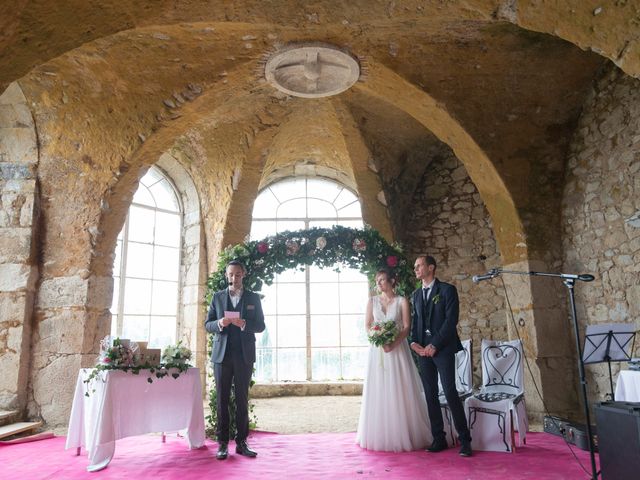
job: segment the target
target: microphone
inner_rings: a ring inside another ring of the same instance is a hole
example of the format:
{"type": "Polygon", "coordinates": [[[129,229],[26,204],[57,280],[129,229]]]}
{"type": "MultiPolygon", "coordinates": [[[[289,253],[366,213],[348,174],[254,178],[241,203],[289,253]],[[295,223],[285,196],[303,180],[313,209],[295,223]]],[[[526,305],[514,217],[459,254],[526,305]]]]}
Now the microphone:
{"type": "Polygon", "coordinates": [[[490,279],[494,278],[500,274],[500,270],[493,268],[495,269],[491,269],[488,273],[481,275],[476,275],[472,277],[472,282],[477,283],[481,281],[490,279]]]}

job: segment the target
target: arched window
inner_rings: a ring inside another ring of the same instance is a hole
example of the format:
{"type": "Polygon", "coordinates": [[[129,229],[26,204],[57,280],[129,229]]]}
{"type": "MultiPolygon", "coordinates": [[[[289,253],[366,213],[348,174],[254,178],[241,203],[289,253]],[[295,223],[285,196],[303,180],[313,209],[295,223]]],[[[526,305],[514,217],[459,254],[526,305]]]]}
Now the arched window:
{"type": "Polygon", "coordinates": [[[111,310],[112,314],[111,334],[136,341],[147,341],[150,347],[160,348],[176,342],[177,319],[180,285],[180,266],[182,210],[175,188],[164,174],[157,167],[152,167],[141,180],[132,202],[123,228],[118,237],[113,271],[114,281],[114,292],[111,310]]]}
{"type": "MultiPolygon", "coordinates": [[[[257,338],[256,380],[261,381],[320,381],[363,378],[366,360],[367,344],[364,328],[364,315],[368,294],[367,277],[358,271],[344,268],[338,273],[332,270],[309,267],[303,271],[291,270],[277,276],[273,285],[263,287],[266,330],[257,338]]],[[[264,189],[257,197],[254,206],[251,233],[251,239],[259,239],[287,230],[301,230],[313,227],[329,227],[336,225],[363,227],[360,203],[355,194],[336,182],[314,178],[297,178],[280,181],[264,189]]]]}

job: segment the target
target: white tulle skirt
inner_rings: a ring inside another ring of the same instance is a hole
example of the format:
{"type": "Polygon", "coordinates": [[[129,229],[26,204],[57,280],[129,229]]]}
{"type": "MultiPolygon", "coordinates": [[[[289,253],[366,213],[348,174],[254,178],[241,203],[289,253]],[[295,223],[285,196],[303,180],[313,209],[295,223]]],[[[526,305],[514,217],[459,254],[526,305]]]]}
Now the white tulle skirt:
{"type": "Polygon", "coordinates": [[[431,444],[432,439],[427,407],[422,385],[407,343],[403,342],[388,354],[380,347],[371,346],[369,354],[363,389],[362,402],[356,440],[361,447],[369,450],[398,452],[415,450],[425,448],[431,444]]]}

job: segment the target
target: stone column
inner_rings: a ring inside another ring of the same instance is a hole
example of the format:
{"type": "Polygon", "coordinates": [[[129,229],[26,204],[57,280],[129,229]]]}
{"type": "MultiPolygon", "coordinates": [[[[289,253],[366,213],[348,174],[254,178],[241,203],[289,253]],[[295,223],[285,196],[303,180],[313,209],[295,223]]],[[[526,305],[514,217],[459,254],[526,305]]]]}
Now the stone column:
{"type": "Polygon", "coordinates": [[[38,162],[37,136],[33,119],[21,89],[17,83],[12,83],[0,97],[0,373],[0,410],[25,410],[29,369],[31,331],[35,284],[39,274],[35,258],[36,229],[38,224],[36,170],[38,162]]]}

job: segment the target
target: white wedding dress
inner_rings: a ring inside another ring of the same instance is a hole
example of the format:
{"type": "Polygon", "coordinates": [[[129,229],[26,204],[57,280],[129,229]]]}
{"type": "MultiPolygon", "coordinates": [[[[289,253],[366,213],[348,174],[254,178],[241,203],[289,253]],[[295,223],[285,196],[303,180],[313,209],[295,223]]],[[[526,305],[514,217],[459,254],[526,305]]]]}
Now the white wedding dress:
{"type": "MultiPolygon", "coordinates": [[[[368,360],[363,389],[362,402],[356,440],[361,447],[369,450],[398,452],[422,449],[430,445],[432,440],[428,413],[424,391],[407,342],[403,342],[387,354],[382,348],[371,345],[368,360]]],[[[401,297],[396,297],[388,307],[387,313],[383,312],[379,296],[374,296],[372,300],[373,314],[374,321],[395,320],[400,330],[402,328],[401,297]]]]}

